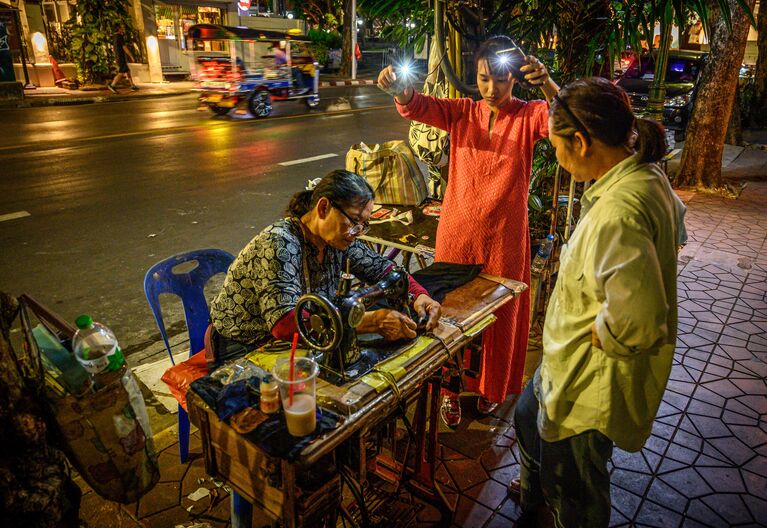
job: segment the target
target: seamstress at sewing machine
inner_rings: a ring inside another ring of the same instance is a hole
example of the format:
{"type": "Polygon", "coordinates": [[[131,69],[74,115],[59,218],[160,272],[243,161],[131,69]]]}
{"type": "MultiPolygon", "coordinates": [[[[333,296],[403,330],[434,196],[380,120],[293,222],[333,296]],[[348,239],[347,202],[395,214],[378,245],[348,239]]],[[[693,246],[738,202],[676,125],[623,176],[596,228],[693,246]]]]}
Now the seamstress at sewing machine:
{"type": "MultiPolygon", "coordinates": [[[[364,178],[344,170],[335,170],[319,180],[314,188],[295,194],[288,207],[287,217],[272,224],[259,233],[239,254],[229,269],[222,289],[211,304],[211,321],[214,329],[210,339],[215,357],[214,367],[229,359],[242,355],[274,338],[289,341],[297,330],[294,309],[300,297],[306,293],[318,293],[330,299],[334,296],[347,260],[352,274],[365,283],[372,284],[382,279],[395,264],[356,239],[369,229],[368,221],[373,209],[373,190],[364,178]]],[[[417,323],[403,313],[384,308],[366,313],[357,329],[358,333],[378,333],[388,340],[409,339],[416,337],[417,323]]],[[[430,330],[437,326],[442,307],[411,276],[409,290],[415,299],[413,307],[419,318],[426,319],[426,329],[430,330]]]]}

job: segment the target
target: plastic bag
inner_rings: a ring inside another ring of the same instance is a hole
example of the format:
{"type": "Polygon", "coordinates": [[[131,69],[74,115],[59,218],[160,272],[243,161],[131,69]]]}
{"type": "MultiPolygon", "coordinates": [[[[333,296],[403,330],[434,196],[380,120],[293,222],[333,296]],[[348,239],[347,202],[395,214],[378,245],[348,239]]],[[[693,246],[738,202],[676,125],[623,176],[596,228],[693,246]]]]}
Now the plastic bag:
{"type": "Polygon", "coordinates": [[[354,144],[347,153],[345,166],[347,170],[364,177],[373,188],[375,193],[375,203],[380,204],[405,205],[419,205],[427,195],[426,183],[410,147],[402,141],[397,140],[386,142],[373,148],[363,144],[354,144]]]}
{"type": "Polygon", "coordinates": [[[153,488],[161,476],[143,397],[130,369],[125,365],[115,373],[110,382],[94,393],[75,376],[70,361],[63,361],[61,348],[52,344],[52,338],[66,349],[74,333],[74,328],[28,296],[21,296],[21,309],[27,313],[34,313],[49,332],[34,331],[31,325],[23,324],[26,343],[33,357],[40,361],[33,368],[39,370],[38,379],[41,384],[41,396],[50,414],[52,427],[58,429],[54,435],[72,464],[95,492],[106,499],[126,504],[136,501],[153,488]],[[73,395],[69,390],[72,386],[84,392],[73,395]]]}
{"type": "Polygon", "coordinates": [[[180,362],[166,370],[161,379],[169,388],[170,391],[185,411],[187,410],[186,403],[186,393],[191,383],[199,378],[208,374],[208,365],[204,350],[195,354],[187,360],[180,362]]]}
{"type": "Polygon", "coordinates": [[[241,380],[246,380],[254,378],[262,379],[266,372],[246,358],[238,358],[238,359],[219,368],[210,375],[211,379],[217,380],[224,385],[228,385],[241,380]]]}

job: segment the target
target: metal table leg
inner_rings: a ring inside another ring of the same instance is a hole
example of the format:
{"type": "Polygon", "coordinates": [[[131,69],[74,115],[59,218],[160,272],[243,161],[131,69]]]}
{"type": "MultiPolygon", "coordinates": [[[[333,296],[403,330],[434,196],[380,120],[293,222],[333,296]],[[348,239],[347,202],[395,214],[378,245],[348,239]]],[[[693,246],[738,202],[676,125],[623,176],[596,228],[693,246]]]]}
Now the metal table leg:
{"type": "Polygon", "coordinates": [[[435,375],[423,385],[418,399],[414,421],[416,441],[415,466],[409,469],[406,484],[413,494],[436,507],[440,511],[441,517],[437,526],[444,527],[449,527],[452,522],[454,511],[448,502],[439,485],[434,479],[438,444],[438,428],[441,381],[441,375],[435,375]]]}

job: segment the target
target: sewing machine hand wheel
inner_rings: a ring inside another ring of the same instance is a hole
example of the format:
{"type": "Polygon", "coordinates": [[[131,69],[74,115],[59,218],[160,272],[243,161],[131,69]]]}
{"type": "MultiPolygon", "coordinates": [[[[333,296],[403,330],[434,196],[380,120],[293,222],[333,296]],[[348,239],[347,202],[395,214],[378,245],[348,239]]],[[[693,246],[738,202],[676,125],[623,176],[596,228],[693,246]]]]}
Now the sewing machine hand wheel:
{"type": "Polygon", "coordinates": [[[336,307],[321,295],[313,294],[306,294],[301,297],[295,307],[295,313],[298,331],[302,337],[312,348],[321,352],[325,352],[335,349],[342,340],[343,329],[340,313],[336,307]]]}

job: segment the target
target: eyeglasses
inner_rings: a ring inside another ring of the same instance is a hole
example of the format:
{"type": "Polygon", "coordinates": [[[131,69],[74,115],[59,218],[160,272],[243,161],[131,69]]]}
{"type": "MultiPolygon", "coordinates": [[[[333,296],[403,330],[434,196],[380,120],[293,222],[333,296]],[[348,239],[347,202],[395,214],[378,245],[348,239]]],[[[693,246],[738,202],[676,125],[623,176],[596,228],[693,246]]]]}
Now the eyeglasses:
{"type": "Polygon", "coordinates": [[[557,101],[560,106],[565,112],[568,116],[571,123],[575,128],[585,136],[586,141],[590,143],[590,135],[584,124],[582,122],[559,96],[560,95],[555,95],[553,99],[557,101]]]}
{"type": "Polygon", "coordinates": [[[330,202],[332,206],[338,210],[343,216],[351,222],[352,226],[348,231],[348,234],[352,236],[360,236],[366,234],[370,229],[370,225],[368,221],[363,222],[353,219],[350,215],[345,212],[343,208],[332,202],[330,202]]]}

